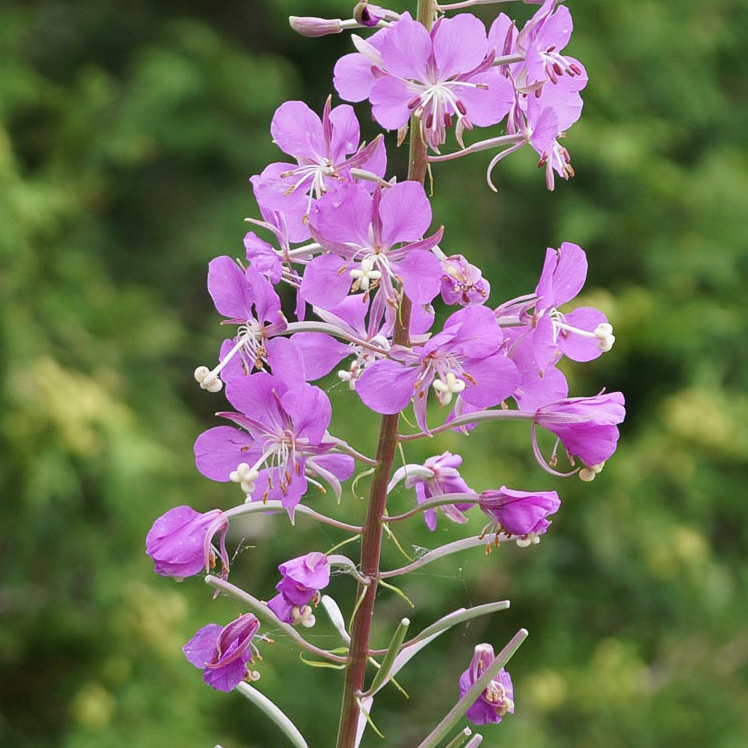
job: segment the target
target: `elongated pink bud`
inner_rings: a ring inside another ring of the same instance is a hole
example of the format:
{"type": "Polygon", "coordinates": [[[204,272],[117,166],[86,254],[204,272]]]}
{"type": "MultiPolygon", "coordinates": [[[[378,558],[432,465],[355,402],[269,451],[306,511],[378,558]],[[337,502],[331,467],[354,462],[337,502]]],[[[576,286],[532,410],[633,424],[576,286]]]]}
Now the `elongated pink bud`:
{"type": "Polygon", "coordinates": [[[342,19],[326,19],[314,17],[305,17],[289,16],[289,23],[292,29],[301,35],[309,37],[318,37],[326,35],[339,33],[343,30],[342,19]]]}

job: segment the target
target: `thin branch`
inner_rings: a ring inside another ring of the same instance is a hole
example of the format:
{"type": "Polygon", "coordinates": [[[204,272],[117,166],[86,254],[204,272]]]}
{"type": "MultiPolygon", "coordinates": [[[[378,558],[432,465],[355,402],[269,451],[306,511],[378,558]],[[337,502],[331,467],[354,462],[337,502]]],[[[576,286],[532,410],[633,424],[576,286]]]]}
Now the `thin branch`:
{"type": "MultiPolygon", "coordinates": [[[[462,608],[444,616],[428,626],[401,647],[401,652],[424,640],[433,637],[454,626],[480,616],[510,608],[510,602],[506,600],[481,605],[466,609],[462,608]]],[[[370,654],[379,656],[383,654],[388,650],[380,649],[371,649],[370,654]]]]}
{"type": "Polygon", "coordinates": [[[507,541],[516,540],[518,536],[499,533],[497,538],[496,534],[481,535],[458,540],[428,552],[409,565],[393,570],[380,572],[379,578],[389,578],[399,576],[415,570],[423,566],[448,555],[481,546],[496,544],[501,541],[507,541]]]}
{"type": "Polygon", "coordinates": [[[366,456],[356,450],[343,440],[335,437],[331,437],[336,443],[335,450],[346,453],[365,464],[376,468],[377,462],[375,459],[366,456]]]}
{"type": "Polygon", "coordinates": [[[461,150],[448,154],[433,156],[428,157],[430,163],[442,162],[455,159],[477,152],[493,148],[511,144],[515,144],[526,140],[525,133],[517,133],[515,134],[509,134],[477,142],[461,150]]]}
{"type": "MultiPolygon", "coordinates": [[[[261,512],[277,513],[286,510],[281,501],[268,501],[266,502],[253,502],[237,506],[225,512],[225,516],[230,519],[233,517],[261,512]]],[[[358,534],[362,533],[362,527],[348,524],[323,515],[304,505],[300,504],[295,507],[295,513],[307,516],[316,521],[339,529],[358,534]]]]}
{"type": "Polygon", "coordinates": [[[437,9],[441,12],[444,12],[472,7],[477,5],[494,4],[514,1],[518,0],[463,0],[459,2],[448,4],[441,4],[437,5],[437,9]]]}
{"type": "Polygon", "coordinates": [[[345,340],[354,344],[368,349],[383,356],[389,356],[389,351],[379,346],[350,334],[335,325],[329,323],[313,321],[291,322],[281,334],[290,334],[298,332],[318,332],[328,334],[345,340]]]}
{"type": "Polygon", "coordinates": [[[399,435],[399,441],[410,441],[431,436],[438,433],[472,423],[478,423],[483,421],[498,420],[531,420],[535,418],[535,412],[515,410],[492,409],[473,413],[460,415],[449,421],[430,430],[430,433],[422,432],[414,434],[399,435]]]}
{"type": "Polygon", "coordinates": [[[426,501],[420,504],[403,514],[383,517],[383,521],[390,523],[404,520],[424,511],[446,505],[456,503],[461,503],[480,504],[480,498],[474,494],[460,493],[453,493],[451,494],[444,494],[426,501]]]}
{"type": "Polygon", "coordinates": [[[357,581],[364,585],[368,585],[372,582],[370,578],[361,574],[352,560],[345,556],[336,554],[328,555],[328,560],[331,565],[344,567],[350,575],[355,577],[357,581]]]}
{"type": "Polygon", "coordinates": [[[264,604],[245,591],[226,581],[208,574],[205,579],[207,584],[235,598],[249,608],[251,612],[264,621],[269,626],[280,629],[300,647],[319,657],[325,658],[337,663],[347,664],[348,658],[333,654],[325,650],[320,649],[303,638],[294,627],[279,620],[273,611],[264,604]]]}

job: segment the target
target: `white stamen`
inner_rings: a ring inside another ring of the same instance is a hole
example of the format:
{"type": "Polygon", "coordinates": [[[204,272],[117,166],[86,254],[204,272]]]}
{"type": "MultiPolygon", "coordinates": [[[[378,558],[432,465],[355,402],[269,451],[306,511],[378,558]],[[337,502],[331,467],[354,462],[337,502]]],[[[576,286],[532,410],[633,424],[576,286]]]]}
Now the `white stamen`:
{"type": "Polygon", "coordinates": [[[606,462],[603,462],[598,464],[592,465],[588,467],[582,468],[579,472],[579,477],[582,481],[586,482],[590,482],[594,480],[595,476],[601,472],[606,462]]]}

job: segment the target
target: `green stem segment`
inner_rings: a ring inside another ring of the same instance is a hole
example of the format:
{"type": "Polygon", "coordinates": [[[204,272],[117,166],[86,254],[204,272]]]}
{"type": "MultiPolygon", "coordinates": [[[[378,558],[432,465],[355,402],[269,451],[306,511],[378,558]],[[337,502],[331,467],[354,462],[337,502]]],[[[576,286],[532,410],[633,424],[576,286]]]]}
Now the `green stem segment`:
{"type": "MultiPolygon", "coordinates": [[[[383,528],[382,518],[385,514],[388,484],[390,479],[392,465],[398,442],[399,414],[382,416],[380,427],[376,457],[377,466],[372,477],[367,514],[361,537],[361,574],[373,580],[366,589],[353,621],[348,666],[346,673],[337,742],[337,748],[354,748],[359,714],[357,695],[364,690],[366,667],[369,655],[369,639],[377,588],[383,528]]],[[[419,118],[412,117],[410,124],[410,139],[408,179],[423,184],[428,166],[426,147],[422,137],[419,118]]],[[[411,302],[403,295],[393,339],[394,344],[408,345],[411,302]]],[[[430,30],[435,14],[435,0],[418,0],[417,20],[430,30]]]]}

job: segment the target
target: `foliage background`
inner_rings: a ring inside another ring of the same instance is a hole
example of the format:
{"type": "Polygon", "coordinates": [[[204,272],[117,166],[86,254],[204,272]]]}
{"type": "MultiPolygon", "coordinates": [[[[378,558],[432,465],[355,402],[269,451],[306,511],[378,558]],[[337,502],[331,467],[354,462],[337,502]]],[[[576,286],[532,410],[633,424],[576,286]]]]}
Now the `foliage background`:
{"type": "MultiPolygon", "coordinates": [[[[351,1],[243,2],[5,0],[0,11],[0,453],[2,504],[0,611],[0,744],[22,748],[226,747],[283,746],[283,739],[248,702],[210,691],[180,653],[181,644],[207,620],[226,622],[238,611],[227,599],[212,603],[198,579],[178,585],[154,575],[141,547],[151,520],[173,505],[227,506],[239,497],[195,473],[191,444],[221,400],[197,389],[191,370],[214,357],[220,333],[204,284],[206,262],[218,253],[240,254],[245,215],[255,214],[247,179],[278,156],[267,131],[273,110],[290,97],[321,107],[334,61],[351,47],[346,35],[310,41],[290,33],[286,14],[345,15],[351,1]]],[[[463,556],[408,578],[403,587],[416,603],[414,629],[455,607],[508,597],[513,609],[443,636],[404,673],[408,703],[394,690],[379,700],[374,715],[390,746],[413,746],[448,708],[474,643],[487,640],[499,646],[522,624],[532,635],[513,663],[518,705],[516,716],[485,732],[488,744],[543,748],[745,747],[748,716],[746,592],[748,419],[745,285],[748,273],[748,83],[744,33],[748,20],[747,0],[572,2],[576,31],[571,48],[591,71],[585,114],[567,138],[578,177],[547,194],[529,153],[510,159],[497,171],[501,194],[487,191],[480,155],[440,168],[435,186],[435,220],[447,226],[445,249],[475,257],[493,283],[493,302],[533,289],[545,249],[567,239],[586,247],[592,268],[585,298],[607,310],[618,338],[614,351],[590,365],[570,367],[575,394],[594,394],[603,386],[624,391],[630,408],[618,454],[593,485],[551,479],[532,462],[525,427],[490,428],[464,442],[444,436],[434,450],[460,448],[473,485],[557,488],[564,499],[552,531],[539,547],[463,556]]],[[[283,640],[266,652],[261,688],[289,711],[313,747],[332,744],[341,674],[305,668],[283,640]]],[[[271,596],[276,564],[306,549],[327,549],[339,536],[300,522],[296,532],[278,518],[250,523],[234,576],[261,597],[271,596]]],[[[373,452],[376,425],[332,379],[326,385],[338,410],[337,428],[373,452]]],[[[401,534],[407,546],[431,547],[462,532],[441,522],[435,538],[418,525],[401,534]]],[[[379,608],[387,626],[408,611],[401,599],[382,591],[379,608]]],[[[332,592],[348,605],[353,585],[336,579],[332,592]]],[[[362,501],[346,497],[346,516],[362,516],[362,501]]],[[[521,19],[534,9],[517,3],[502,7],[521,19]]],[[[330,645],[330,630],[321,623],[313,636],[330,645]]],[[[388,543],[386,565],[399,564],[398,552],[388,543]]],[[[403,493],[393,501],[405,508],[413,499],[403,493]]],[[[332,510],[329,496],[310,500],[332,510]]]]}

